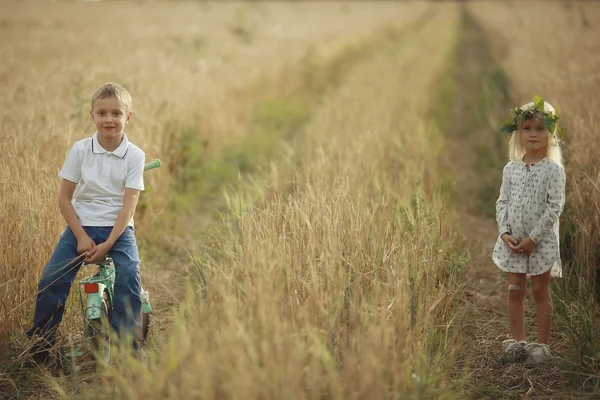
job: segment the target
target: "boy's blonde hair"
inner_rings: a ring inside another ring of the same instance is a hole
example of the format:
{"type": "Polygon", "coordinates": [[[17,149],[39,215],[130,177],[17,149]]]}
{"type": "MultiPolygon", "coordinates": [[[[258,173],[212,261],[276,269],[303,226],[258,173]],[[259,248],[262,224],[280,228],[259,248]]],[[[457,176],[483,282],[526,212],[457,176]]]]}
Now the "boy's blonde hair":
{"type": "MultiPolygon", "coordinates": [[[[520,122],[515,130],[511,135],[509,142],[509,157],[511,161],[522,161],[522,159],[525,154],[525,148],[523,147],[519,138],[519,134],[521,126],[520,122]]],[[[556,125],[553,131],[549,132],[547,153],[546,157],[550,160],[562,165],[562,154],[560,146],[560,142],[557,136],[556,125]]],[[[554,107],[546,101],[544,101],[544,113],[552,113],[556,114],[554,107]]],[[[519,107],[523,110],[535,110],[536,108],[534,101],[519,107]]]]}
{"type": "Polygon", "coordinates": [[[108,82],[96,89],[92,96],[91,101],[91,109],[93,110],[98,99],[113,97],[117,99],[126,107],[127,111],[131,111],[132,103],[132,99],[130,93],[121,85],[116,83],[108,82]]]}

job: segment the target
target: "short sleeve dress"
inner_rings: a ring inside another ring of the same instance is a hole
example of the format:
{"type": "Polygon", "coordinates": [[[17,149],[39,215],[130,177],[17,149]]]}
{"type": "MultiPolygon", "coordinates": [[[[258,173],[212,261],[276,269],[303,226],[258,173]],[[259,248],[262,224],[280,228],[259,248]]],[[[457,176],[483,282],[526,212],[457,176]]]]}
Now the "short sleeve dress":
{"type": "Polygon", "coordinates": [[[503,272],[522,273],[537,275],[544,273],[551,269],[551,276],[562,277],[562,272],[559,245],[559,217],[564,207],[565,197],[565,174],[563,166],[545,158],[528,166],[523,161],[511,161],[504,168],[500,195],[496,203],[496,218],[498,226],[499,234],[493,253],[493,261],[503,272]],[[519,241],[529,236],[536,244],[534,252],[529,256],[512,252],[500,237],[506,231],[519,241]]]}

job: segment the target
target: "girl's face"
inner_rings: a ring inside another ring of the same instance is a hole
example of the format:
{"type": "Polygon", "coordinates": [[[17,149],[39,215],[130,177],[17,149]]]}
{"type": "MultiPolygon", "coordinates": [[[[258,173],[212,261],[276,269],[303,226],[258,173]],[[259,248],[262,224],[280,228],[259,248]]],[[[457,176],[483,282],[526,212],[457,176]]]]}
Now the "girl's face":
{"type": "Polygon", "coordinates": [[[521,145],[525,148],[526,152],[534,152],[547,151],[549,134],[542,121],[536,118],[537,119],[528,119],[520,123],[519,132],[521,145]]]}

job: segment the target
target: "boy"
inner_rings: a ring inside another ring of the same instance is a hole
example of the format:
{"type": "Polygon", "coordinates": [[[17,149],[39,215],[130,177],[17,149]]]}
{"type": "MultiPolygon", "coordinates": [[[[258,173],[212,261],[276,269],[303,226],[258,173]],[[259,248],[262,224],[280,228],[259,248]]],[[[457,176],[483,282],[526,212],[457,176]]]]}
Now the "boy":
{"type": "Polygon", "coordinates": [[[132,117],[130,93],[119,84],[105,83],[92,94],[90,115],[97,130],[92,137],[76,142],[69,153],[59,174],[62,179],[58,197],[59,208],[68,226],[63,233],[48,263],[43,270],[39,283],[33,325],[25,334],[32,339],[35,335],[39,338],[32,350],[34,361],[41,363],[48,361],[50,348],[55,344],[57,327],[61,322],[67,297],[75,277],[83,261],[93,263],[100,261],[110,251],[116,270],[112,316],[112,326],[118,334],[133,334],[135,326],[140,324],[135,318],[140,312],[141,307],[139,266],[140,260],[133,228],[133,217],[140,193],[144,189],[143,174],[145,155],[141,149],[129,142],[123,130],[132,117]]]}

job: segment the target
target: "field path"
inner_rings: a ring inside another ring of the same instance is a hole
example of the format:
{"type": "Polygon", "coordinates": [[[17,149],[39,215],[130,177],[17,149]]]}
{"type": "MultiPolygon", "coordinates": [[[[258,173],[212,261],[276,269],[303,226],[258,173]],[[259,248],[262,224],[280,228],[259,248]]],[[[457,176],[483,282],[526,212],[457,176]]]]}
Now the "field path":
{"type": "MultiPolygon", "coordinates": [[[[506,82],[491,53],[490,44],[486,39],[486,32],[466,12],[463,16],[463,29],[457,56],[457,67],[454,73],[456,88],[451,113],[451,122],[449,130],[452,167],[456,175],[456,204],[460,204],[462,232],[466,240],[472,263],[467,270],[465,293],[470,313],[462,330],[468,332],[470,341],[462,358],[469,375],[467,391],[471,399],[567,399],[582,398],[565,378],[560,367],[560,359],[568,350],[554,331],[551,337],[551,348],[556,359],[543,366],[528,367],[522,364],[504,364],[500,361],[502,340],[509,338],[508,317],[506,313],[507,284],[505,275],[492,263],[491,256],[498,233],[494,217],[496,196],[499,190],[502,168],[506,160],[505,147],[495,136],[494,128],[484,115],[507,112],[507,96],[502,87],[506,82]]],[[[529,281],[525,308],[526,328],[526,341],[536,341],[535,304],[529,281]]]]}

